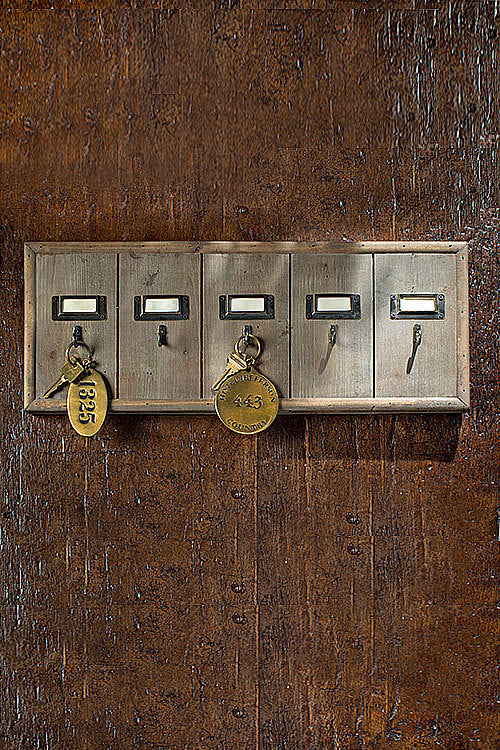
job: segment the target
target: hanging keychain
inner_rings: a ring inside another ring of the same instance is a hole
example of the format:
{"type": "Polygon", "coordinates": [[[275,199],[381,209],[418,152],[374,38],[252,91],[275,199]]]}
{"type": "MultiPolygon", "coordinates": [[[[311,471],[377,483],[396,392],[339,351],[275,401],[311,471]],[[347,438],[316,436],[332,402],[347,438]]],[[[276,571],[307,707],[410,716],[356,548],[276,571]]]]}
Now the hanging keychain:
{"type": "Polygon", "coordinates": [[[261,345],[259,339],[252,334],[247,334],[240,337],[236,342],[233,352],[229,355],[225,371],[211,389],[216,392],[215,401],[215,407],[217,414],[223,423],[231,430],[240,434],[256,434],[268,428],[277,416],[279,405],[279,396],[273,383],[266,377],[258,372],[254,366],[261,353],[261,345]],[[256,356],[252,356],[240,351],[240,346],[243,341],[246,345],[253,344],[257,350],[256,356]]]}
{"type": "Polygon", "coordinates": [[[88,345],[80,340],[74,340],[67,348],[65,354],[65,362],[61,369],[61,374],[59,378],[44,394],[43,398],[48,398],[63,386],[69,384],[67,399],[67,412],[70,423],[76,432],[81,435],[87,437],[95,435],[102,426],[106,417],[108,405],[108,393],[106,384],[102,376],[95,368],[95,364],[92,359],[93,353],[88,345]],[[87,358],[82,360],[76,354],[71,355],[71,350],[80,346],[87,350],[87,358]]]}

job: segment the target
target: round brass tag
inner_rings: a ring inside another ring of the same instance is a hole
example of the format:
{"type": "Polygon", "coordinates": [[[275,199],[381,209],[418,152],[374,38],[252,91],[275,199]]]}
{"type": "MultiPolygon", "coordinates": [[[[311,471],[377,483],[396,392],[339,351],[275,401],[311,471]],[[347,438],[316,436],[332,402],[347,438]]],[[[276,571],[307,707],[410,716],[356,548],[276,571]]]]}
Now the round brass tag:
{"type": "Polygon", "coordinates": [[[238,372],[227,379],[222,385],[215,398],[215,407],[220,420],[231,430],[240,434],[256,434],[268,428],[277,416],[279,405],[279,396],[273,383],[252,367],[248,370],[238,372]]]}
{"type": "Polygon", "coordinates": [[[90,368],[79,380],[70,384],[68,391],[67,402],[68,417],[72,426],[78,434],[88,437],[96,434],[102,426],[106,416],[108,403],[108,394],[106,384],[100,373],[90,368]]]}

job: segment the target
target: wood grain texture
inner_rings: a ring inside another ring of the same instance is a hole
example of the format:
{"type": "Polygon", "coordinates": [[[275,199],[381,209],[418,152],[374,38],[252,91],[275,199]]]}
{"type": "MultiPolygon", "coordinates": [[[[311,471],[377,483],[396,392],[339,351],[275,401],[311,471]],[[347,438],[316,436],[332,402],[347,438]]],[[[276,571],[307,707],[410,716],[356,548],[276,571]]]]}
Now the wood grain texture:
{"type": "Polygon", "coordinates": [[[24,368],[24,395],[23,402],[24,408],[28,408],[33,402],[36,396],[35,391],[36,361],[34,356],[36,345],[36,260],[35,255],[29,247],[25,246],[24,263],[24,360],[23,364],[24,368]]]}
{"type": "MultiPolygon", "coordinates": [[[[203,397],[208,398],[213,394],[212,386],[224,372],[228,355],[232,352],[245,324],[251,325],[253,334],[262,342],[262,352],[257,365],[258,370],[273,382],[282,398],[289,395],[289,255],[257,254],[252,255],[226,254],[203,256],[203,308],[203,397]],[[219,295],[246,295],[251,294],[274,295],[274,319],[223,320],[219,319],[219,295]]],[[[255,348],[250,348],[249,353],[255,353],[255,348]]]]}
{"type": "Polygon", "coordinates": [[[148,254],[120,253],[119,292],[120,317],[119,332],[119,398],[130,400],[166,399],[179,400],[196,400],[200,394],[200,258],[191,254],[148,254]],[[189,320],[134,320],[134,297],[145,295],[186,295],[189,299],[189,320]],[[160,323],[167,329],[167,346],[158,347],[158,330],[160,323]]]}
{"type": "Polygon", "coordinates": [[[373,396],[373,310],[372,255],[346,255],[305,257],[294,255],[291,260],[292,335],[291,340],[291,398],[368,398],[373,396]],[[306,295],[333,294],[359,295],[361,308],[360,319],[342,320],[306,319],[306,295]],[[333,348],[329,345],[329,334],[332,323],[336,328],[336,339],[333,348]]]}
{"type": "MultiPolygon", "coordinates": [[[[93,252],[81,254],[79,245],[72,243],[72,261],[66,245],[58,243],[59,253],[49,253],[44,242],[37,246],[38,287],[35,283],[32,246],[25,245],[25,402],[30,413],[62,413],[64,400],[31,399],[35,370],[51,370],[47,357],[66,346],[69,328],[47,319],[53,291],[66,288],[90,290],[112,284],[112,263],[104,248],[117,252],[115,290],[109,299],[119,324],[115,346],[118,401],[111,404],[111,411],[155,413],[184,413],[214,412],[211,401],[199,402],[201,371],[207,371],[206,398],[243,328],[245,320],[221,319],[220,300],[225,297],[228,312],[230,292],[245,295],[272,288],[273,314],[285,332],[292,331],[291,340],[285,339],[274,321],[256,322],[249,313],[245,322],[252,321],[263,348],[276,354],[271,366],[283,393],[292,392],[280,403],[280,412],[325,413],[395,411],[428,411],[441,408],[463,410],[469,403],[468,287],[466,278],[467,254],[379,254],[354,253],[351,245],[344,243],[347,253],[310,254],[306,244],[296,243],[294,255],[221,253],[204,255],[197,252],[172,252],[177,243],[143,243],[157,253],[124,251],[134,243],[86,243],[93,252]],[[409,377],[402,377],[408,358],[399,337],[412,340],[413,322],[393,322],[387,314],[394,291],[428,293],[429,289],[439,290],[446,299],[446,321],[426,322],[423,349],[409,377]],[[187,293],[187,319],[169,320],[165,344],[159,347],[160,317],[156,320],[136,319],[136,301],[151,296],[179,296],[182,289],[187,293]],[[356,295],[358,317],[351,318],[311,314],[317,295],[356,295]],[[376,281],[377,333],[374,337],[374,287],[373,267],[379,268],[376,281]],[[374,355],[376,351],[380,398],[367,401],[375,392],[374,355]],[[38,332],[38,359],[33,313],[44,323],[38,332]],[[66,279],[80,276],[84,266],[85,283],[66,279]],[[453,391],[454,380],[457,396],[445,396],[453,391]]],[[[104,346],[111,343],[107,326],[104,346]]],[[[234,252],[240,243],[231,243],[234,252]]],[[[104,327],[92,325],[98,332],[104,327]]]]}
{"type": "MultiPolygon", "coordinates": [[[[418,413],[435,412],[463,412],[467,410],[465,403],[459,398],[418,398],[400,399],[396,398],[376,399],[368,398],[350,399],[318,399],[309,400],[303,399],[280,399],[279,414],[308,414],[383,413],[414,412],[418,413]]],[[[111,400],[109,406],[110,413],[121,414],[139,414],[145,412],[155,414],[166,414],[170,413],[191,414],[215,413],[214,398],[200,401],[175,401],[157,400],[153,401],[111,400]]],[[[32,401],[27,411],[34,414],[55,414],[64,413],[64,402],[51,401],[42,398],[32,401]]]]}
{"type": "Polygon", "coordinates": [[[493,3],[312,3],[216,4],[202,12],[132,6],[115,9],[76,4],[16,3],[2,13],[0,240],[2,497],[0,744],[9,749],[110,750],[228,750],[257,747],[261,750],[430,750],[497,750],[500,742],[498,651],[499,634],[497,526],[500,454],[498,339],[499,145],[498,12],[493,3]],[[60,415],[48,418],[22,413],[23,241],[194,241],[198,238],[226,241],[470,241],[471,407],[470,414],[282,417],[260,439],[239,439],[222,431],[215,417],[110,416],[98,437],[85,445],[60,415]],[[232,605],[251,619],[237,627],[228,614],[232,605]],[[239,720],[231,712],[241,703],[246,712],[239,720]],[[243,580],[244,593],[231,590],[243,580]]]}
{"type": "Polygon", "coordinates": [[[467,407],[470,407],[470,358],[469,325],[469,295],[468,272],[468,251],[465,250],[457,254],[457,393],[459,398],[464,402],[467,407]]]}
{"type": "Polygon", "coordinates": [[[457,278],[456,257],[449,255],[423,255],[387,255],[374,257],[375,311],[375,396],[380,397],[392,397],[396,391],[399,397],[457,397],[457,278]],[[390,319],[390,296],[401,294],[427,294],[444,295],[444,319],[423,320],[419,319],[390,319]],[[421,325],[421,343],[416,351],[412,371],[407,373],[407,363],[413,351],[413,332],[415,324],[421,325]]]}
{"type": "Polygon", "coordinates": [[[303,242],[281,241],[268,242],[264,241],[253,242],[241,241],[208,241],[201,239],[197,241],[190,241],[94,242],[30,242],[29,246],[32,252],[54,254],[80,252],[123,252],[146,253],[166,252],[175,253],[272,253],[290,254],[295,252],[318,253],[386,253],[403,252],[408,253],[421,252],[455,253],[467,250],[467,242],[451,242],[431,241],[427,242],[411,241],[406,242],[374,241],[361,242],[341,241],[303,242]]]}

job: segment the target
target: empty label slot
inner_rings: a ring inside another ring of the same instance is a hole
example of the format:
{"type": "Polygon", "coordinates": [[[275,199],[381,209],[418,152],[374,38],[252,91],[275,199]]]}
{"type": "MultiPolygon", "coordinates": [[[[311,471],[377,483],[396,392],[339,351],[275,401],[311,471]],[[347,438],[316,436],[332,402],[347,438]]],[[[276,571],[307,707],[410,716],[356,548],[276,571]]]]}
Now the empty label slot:
{"type": "Polygon", "coordinates": [[[306,319],[330,320],[343,319],[359,319],[361,314],[360,299],[360,294],[308,294],[306,297],[306,319]]]}
{"type": "Polygon", "coordinates": [[[400,296],[400,311],[410,313],[414,312],[429,313],[435,312],[437,309],[437,301],[435,296],[431,297],[407,296],[400,296]]]}
{"type": "Polygon", "coordinates": [[[316,312],[350,312],[352,308],[351,300],[351,296],[334,296],[316,296],[316,312]]]}
{"type": "Polygon", "coordinates": [[[98,295],[96,296],[76,295],[72,296],[61,295],[52,297],[52,320],[71,320],[75,321],[88,320],[105,320],[107,316],[107,310],[106,297],[98,295]]]}
{"type": "Polygon", "coordinates": [[[186,295],[145,295],[134,297],[134,320],[185,320],[189,319],[189,297],[186,295]]]}
{"type": "Polygon", "coordinates": [[[148,296],[144,300],[144,313],[178,313],[180,310],[180,302],[179,297],[149,298],[148,296]]]}
{"type": "Polygon", "coordinates": [[[265,302],[264,297],[236,297],[234,296],[229,299],[229,312],[234,313],[264,313],[265,309],[265,302]]]}
{"type": "Polygon", "coordinates": [[[445,294],[392,294],[390,298],[391,319],[442,319],[445,315],[445,294]]]}
{"type": "Polygon", "coordinates": [[[248,295],[221,295],[219,298],[219,316],[221,320],[230,319],[237,320],[270,319],[274,319],[274,296],[265,294],[263,295],[248,295]]]}
{"type": "Polygon", "coordinates": [[[61,312],[66,314],[69,313],[97,313],[97,297],[79,298],[72,298],[68,297],[62,299],[61,312]]]}

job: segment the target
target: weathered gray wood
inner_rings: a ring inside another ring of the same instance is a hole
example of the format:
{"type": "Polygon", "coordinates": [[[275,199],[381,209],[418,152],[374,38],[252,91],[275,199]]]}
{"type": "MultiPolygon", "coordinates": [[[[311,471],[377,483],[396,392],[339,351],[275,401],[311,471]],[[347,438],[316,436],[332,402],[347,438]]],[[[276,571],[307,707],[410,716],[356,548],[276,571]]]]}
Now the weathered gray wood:
{"type": "Polygon", "coordinates": [[[264,254],[245,255],[239,254],[223,254],[203,257],[204,323],[202,366],[203,374],[203,396],[208,399],[212,394],[211,387],[223,371],[228,356],[231,352],[245,324],[251,325],[253,332],[263,343],[262,355],[258,363],[259,370],[272,380],[281,396],[287,396],[289,391],[289,261],[288,255],[264,254]],[[219,320],[219,296],[228,294],[273,294],[275,298],[275,320],[219,320]]]}
{"type": "Polygon", "coordinates": [[[119,399],[160,399],[186,400],[200,398],[200,257],[194,254],[182,253],[139,253],[120,253],[120,277],[119,360],[119,399]],[[134,299],[135,295],[185,295],[189,296],[190,316],[188,320],[168,320],[164,321],[134,320],[134,299]],[[167,346],[158,347],[158,328],[161,324],[167,327],[167,346]]]}
{"type": "MultiPolygon", "coordinates": [[[[283,415],[290,414],[360,414],[395,413],[462,412],[468,408],[460,398],[422,398],[404,399],[362,398],[320,399],[281,399],[279,413],[283,415]]],[[[215,413],[214,403],[213,399],[190,401],[153,400],[147,401],[117,399],[110,402],[109,411],[116,414],[132,414],[136,413],[159,414],[190,414],[215,413]]],[[[64,402],[52,402],[47,399],[35,399],[26,410],[36,414],[56,414],[65,412],[64,402]]]]}
{"type": "MultiPolygon", "coordinates": [[[[75,325],[82,325],[83,339],[94,351],[97,368],[105,377],[114,396],[116,392],[116,270],[117,258],[115,254],[69,253],[65,255],[36,255],[36,393],[39,398],[57,378],[65,359],[65,349],[72,340],[72,332],[75,325]],[[52,295],[105,295],[107,299],[107,319],[96,321],[52,321],[52,295]]],[[[47,400],[52,402],[65,400],[67,390],[63,389],[47,400]]],[[[86,352],[81,348],[78,353],[84,356],[86,352]]]]}
{"type": "Polygon", "coordinates": [[[292,321],[291,338],[291,397],[299,398],[369,397],[373,395],[373,324],[372,301],[372,256],[367,254],[305,255],[298,254],[291,257],[291,317],[292,321]],[[306,319],[306,298],[307,294],[359,294],[361,298],[361,319],[306,319]],[[333,348],[329,348],[329,331],[332,324],[336,326],[336,342],[333,348]],[[323,362],[330,350],[327,362],[323,362]]]}
{"type": "Polygon", "coordinates": [[[121,280],[120,400],[112,406],[112,412],[195,413],[213,410],[211,386],[220,373],[245,321],[219,321],[218,293],[251,294],[277,284],[280,290],[276,300],[277,320],[250,322],[267,345],[260,364],[285,396],[280,413],[327,413],[399,411],[464,410],[469,404],[469,383],[467,258],[466,243],[149,243],[28,243],[25,249],[25,406],[33,413],[55,413],[64,410],[64,391],[44,403],[39,396],[56,377],[75,322],[51,322],[51,293],[96,293],[110,282],[114,290],[108,294],[108,322],[81,322],[87,334],[107,331],[95,354],[114,389],[115,303],[114,276],[117,250],[124,248],[121,280]],[[327,352],[329,321],[306,321],[303,303],[308,284],[323,293],[333,292],[332,278],[337,290],[346,290],[345,283],[358,282],[371,260],[367,247],[385,250],[377,255],[378,281],[375,347],[378,358],[376,399],[370,402],[371,390],[362,389],[374,376],[369,374],[372,336],[369,322],[370,282],[362,290],[362,320],[335,321],[338,339],[324,373],[319,374],[319,362],[327,352]],[[388,314],[389,292],[438,290],[435,269],[447,269],[446,321],[422,321],[424,337],[411,376],[406,376],[406,363],[411,351],[412,320],[392,321],[388,314]],[[191,317],[189,321],[166,321],[169,347],[157,348],[158,322],[133,321],[133,298],[138,282],[145,293],[174,294],[175,274],[165,271],[173,261],[179,265],[178,279],[191,289],[191,317]],[[299,251],[291,259],[293,296],[298,298],[293,316],[290,376],[288,370],[288,256],[282,251],[285,246],[299,251]],[[200,316],[199,265],[205,263],[205,343],[200,365],[197,360],[199,349],[200,316]],[[45,309],[38,301],[36,337],[34,289],[46,296],[45,309]],[[415,255],[404,251],[409,246],[424,245],[434,252],[415,255]],[[210,406],[199,401],[199,368],[205,371],[202,395],[210,406]],[[289,376],[293,382],[292,400],[287,401],[289,376]],[[351,359],[341,356],[347,342],[351,359]],[[396,246],[402,252],[385,254],[386,250],[396,246]],[[455,251],[434,253],[447,245],[455,251]],[[329,249],[328,255],[317,254],[320,247],[329,249]],[[65,331],[56,348],[50,345],[65,331]],[[79,255],[75,250],[84,248],[89,251],[79,255]],[[257,247],[264,252],[249,255],[257,247]],[[172,367],[162,367],[167,358],[172,367]],[[35,358],[35,337],[39,342],[35,358]],[[209,253],[202,261],[201,251],[209,253]]]}
{"type": "Polygon", "coordinates": [[[448,254],[435,254],[395,255],[390,254],[374,257],[375,289],[375,396],[380,397],[448,397],[457,395],[456,257],[448,254]],[[445,294],[445,317],[441,320],[391,320],[390,315],[390,294],[445,294]],[[422,341],[418,349],[411,373],[406,373],[407,362],[412,350],[413,328],[416,322],[422,326],[422,341]]]}
{"type": "Polygon", "coordinates": [[[427,242],[417,241],[394,242],[386,241],[351,242],[347,241],[311,241],[295,242],[291,241],[265,242],[193,241],[173,241],[161,242],[150,241],[146,242],[35,242],[29,243],[36,253],[97,252],[173,252],[216,253],[320,253],[388,253],[401,252],[405,253],[422,252],[457,253],[467,248],[467,242],[432,241],[427,242]]]}

